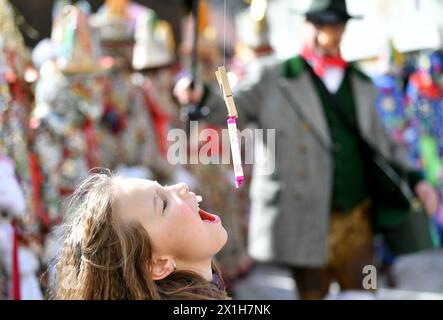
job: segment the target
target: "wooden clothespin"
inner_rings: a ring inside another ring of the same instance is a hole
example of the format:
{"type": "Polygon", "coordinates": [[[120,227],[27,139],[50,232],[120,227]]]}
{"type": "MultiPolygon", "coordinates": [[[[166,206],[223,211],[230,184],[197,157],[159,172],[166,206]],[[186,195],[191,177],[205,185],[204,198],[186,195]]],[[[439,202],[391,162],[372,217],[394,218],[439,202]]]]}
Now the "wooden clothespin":
{"type": "Polygon", "coordinates": [[[237,110],[234,101],[231,88],[228,79],[225,67],[223,65],[222,67],[218,67],[218,69],[215,73],[218,82],[224,99],[226,105],[228,110],[229,116],[237,118],[238,116],[237,110]]]}

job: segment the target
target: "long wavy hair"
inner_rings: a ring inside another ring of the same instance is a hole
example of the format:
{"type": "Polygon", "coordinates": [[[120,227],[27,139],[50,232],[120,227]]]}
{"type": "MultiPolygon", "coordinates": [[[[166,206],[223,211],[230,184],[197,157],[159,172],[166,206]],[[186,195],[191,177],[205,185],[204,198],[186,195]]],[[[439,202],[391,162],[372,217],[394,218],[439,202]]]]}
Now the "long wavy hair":
{"type": "MultiPolygon", "coordinates": [[[[199,299],[226,299],[227,295],[223,289],[213,283],[208,281],[198,274],[190,271],[176,270],[164,279],[155,281],[151,278],[148,269],[152,259],[152,248],[148,232],[138,223],[134,222],[129,225],[119,222],[114,212],[115,190],[115,178],[109,170],[103,170],[92,174],[79,185],[69,201],[67,220],[61,227],[63,245],[58,257],[54,261],[55,279],[51,287],[50,297],[54,299],[120,299],[182,299],[186,300],[199,299]]],[[[214,264],[216,275],[220,278],[220,273],[214,264]]]]}

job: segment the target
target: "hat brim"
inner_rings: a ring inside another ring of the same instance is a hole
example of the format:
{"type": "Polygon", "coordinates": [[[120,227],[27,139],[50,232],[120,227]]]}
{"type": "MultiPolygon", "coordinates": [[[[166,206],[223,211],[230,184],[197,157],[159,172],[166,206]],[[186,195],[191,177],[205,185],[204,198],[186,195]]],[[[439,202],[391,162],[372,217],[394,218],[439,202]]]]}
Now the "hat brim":
{"type": "Polygon", "coordinates": [[[345,23],[352,19],[359,20],[363,19],[363,16],[351,15],[347,13],[341,13],[329,11],[312,11],[302,12],[298,10],[293,10],[293,12],[299,15],[303,15],[309,20],[316,23],[329,24],[336,24],[345,23]]]}

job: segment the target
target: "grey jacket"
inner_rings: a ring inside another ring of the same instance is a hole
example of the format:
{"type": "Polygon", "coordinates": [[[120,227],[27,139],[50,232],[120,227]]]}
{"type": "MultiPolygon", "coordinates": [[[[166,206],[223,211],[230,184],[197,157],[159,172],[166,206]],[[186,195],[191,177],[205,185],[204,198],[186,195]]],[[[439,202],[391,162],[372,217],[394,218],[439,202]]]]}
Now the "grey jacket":
{"type": "MultiPolygon", "coordinates": [[[[249,254],[257,261],[279,263],[292,266],[320,267],[326,264],[326,245],[331,211],[332,179],[332,157],[328,150],[331,146],[331,138],[320,100],[308,71],[301,69],[296,77],[290,78],[282,76],[283,63],[279,62],[264,65],[259,68],[245,81],[234,90],[234,99],[239,113],[238,122],[240,129],[249,122],[253,122],[263,129],[275,129],[276,136],[275,147],[275,169],[273,173],[265,172],[263,153],[256,152],[250,193],[251,205],[248,246],[249,254]]],[[[375,88],[370,80],[356,73],[351,73],[351,78],[357,110],[358,124],[363,136],[388,159],[403,161],[402,151],[389,140],[375,107],[375,88]]],[[[207,120],[226,126],[227,110],[219,93],[212,90],[205,103],[211,110],[207,120]]],[[[267,147],[265,134],[265,139],[256,141],[256,151],[262,146],[267,147]]]]}

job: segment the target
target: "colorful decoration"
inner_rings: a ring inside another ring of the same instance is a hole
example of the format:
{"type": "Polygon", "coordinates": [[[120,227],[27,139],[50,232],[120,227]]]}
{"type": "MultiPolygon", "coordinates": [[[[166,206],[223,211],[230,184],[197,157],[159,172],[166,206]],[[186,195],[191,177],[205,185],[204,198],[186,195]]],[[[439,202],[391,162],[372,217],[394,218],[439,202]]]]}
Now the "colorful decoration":
{"type": "Polygon", "coordinates": [[[382,75],[374,78],[372,78],[378,90],[377,92],[376,107],[388,131],[397,142],[403,142],[402,132],[405,127],[404,101],[402,89],[396,77],[391,75],[382,75]]]}
{"type": "MultiPolygon", "coordinates": [[[[440,193],[443,194],[443,172],[442,168],[443,150],[443,52],[434,52],[430,54],[422,54],[419,59],[417,69],[410,77],[406,94],[406,112],[408,124],[408,131],[412,141],[411,148],[411,152],[417,160],[417,163],[423,171],[427,180],[435,186],[440,188],[440,193]]],[[[434,219],[435,223],[439,226],[442,236],[443,232],[442,205],[434,219]]]]}

